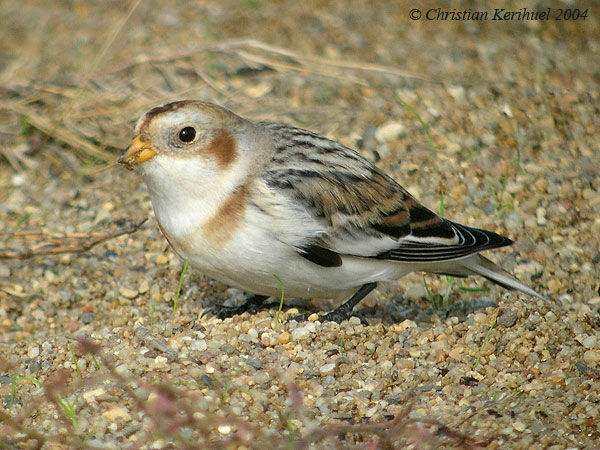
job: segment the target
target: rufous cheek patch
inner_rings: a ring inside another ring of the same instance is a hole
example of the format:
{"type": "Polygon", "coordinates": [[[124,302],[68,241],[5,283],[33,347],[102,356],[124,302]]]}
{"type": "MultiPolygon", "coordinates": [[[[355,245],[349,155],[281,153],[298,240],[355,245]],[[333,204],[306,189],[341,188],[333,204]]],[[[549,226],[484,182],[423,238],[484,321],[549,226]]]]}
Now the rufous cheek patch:
{"type": "Polygon", "coordinates": [[[223,130],[216,134],[215,136],[207,146],[205,152],[213,157],[216,161],[218,166],[221,170],[225,169],[235,160],[237,151],[236,144],[236,139],[229,133],[223,130]]]}

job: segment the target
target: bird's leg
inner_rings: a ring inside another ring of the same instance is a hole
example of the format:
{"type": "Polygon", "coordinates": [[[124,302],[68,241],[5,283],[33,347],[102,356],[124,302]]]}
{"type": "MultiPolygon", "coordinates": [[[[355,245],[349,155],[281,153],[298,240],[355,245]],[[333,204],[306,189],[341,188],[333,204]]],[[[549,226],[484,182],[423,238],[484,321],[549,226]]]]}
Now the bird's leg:
{"type": "Polygon", "coordinates": [[[247,312],[251,314],[255,314],[265,307],[264,300],[268,298],[268,296],[253,294],[247,296],[241,305],[230,307],[222,305],[214,305],[206,309],[202,315],[202,317],[209,313],[214,314],[217,318],[222,319],[229,318],[247,312]]]}
{"type": "MultiPolygon", "coordinates": [[[[374,282],[365,284],[347,301],[331,312],[319,317],[319,321],[333,321],[339,323],[350,318],[352,316],[353,308],[378,285],[374,282]]],[[[303,314],[292,318],[298,322],[307,320],[308,314],[303,314]]]]}

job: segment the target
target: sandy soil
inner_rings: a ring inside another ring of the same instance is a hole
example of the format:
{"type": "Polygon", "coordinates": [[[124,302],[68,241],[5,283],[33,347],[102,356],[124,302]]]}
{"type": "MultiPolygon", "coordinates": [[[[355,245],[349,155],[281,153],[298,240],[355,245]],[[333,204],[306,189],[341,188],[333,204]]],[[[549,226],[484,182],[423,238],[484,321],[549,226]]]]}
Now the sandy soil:
{"type": "MultiPolygon", "coordinates": [[[[600,64],[600,7],[578,5],[586,19],[556,21],[556,9],[546,21],[471,21],[411,20],[409,2],[316,2],[304,5],[300,2],[141,2],[129,11],[123,2],[72,2],[49,9],[45,2],[1,3],[0,61],[0,369],[0,448],[184,448],[256,448],[385,447],[600,448],[600,174],[600,64]],[[317,131],[363,152],[436,212],[443,192],[444,214],[454,220],[507,234],[516,244],[488,255],[551,299],[548,303],[504,290],[476,278],[450,282],[444,277],[414,275],[378,289],[356,309],[368,325],[355,318],[342,324],[286,321],[311,303],[300,302],[277,317],[274,309],[221,321],[201,314],[210,304],[239,301],[244,294],[192,271],[185,273],[177,296],[182,265],[158,231],[147,193],[138,176],[112,164],[132,136],[132,127],[139,115],[156,104],[180,98],[210,99],[254,120],[280,120],[317,131]],[[434,311],[430,296],[444,304],[434,311]],[[135,233],[131,227],[150,217],[135,233]]],[[[477,9],[492,14],[502,3],[477,9]]],[[[422,14],[442,4],[419,5],[422,14]]]]}

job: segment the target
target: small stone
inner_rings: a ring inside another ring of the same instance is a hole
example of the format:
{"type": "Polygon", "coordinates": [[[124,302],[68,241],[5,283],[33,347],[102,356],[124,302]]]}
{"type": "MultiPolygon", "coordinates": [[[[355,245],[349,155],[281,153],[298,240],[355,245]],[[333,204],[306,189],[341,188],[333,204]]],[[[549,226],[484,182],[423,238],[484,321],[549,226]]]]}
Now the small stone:
{"type": "Polygon", "coordinates": [[[32,346],[28,348],[28,352],[27,353],[28,357],[32,359],[37,357],[40,353],[40,349],[39,346],[32,346]]]}
{"type": "Polygon", "coordinates": [[[538,225],[541,226],[545,226],[547,222],[546,219],[546,210],[545,208],[540,206],[536,210],[536,220],[538,225]]]}
{"type": "Polygon", "coordinates": [[[146,293],[149,289],[149,282],[146,280],[142,280],[139,285],[138,288],[139,293],[143,294],[146,293]]]}
{"type": "Polygon", "coordinates": [[[418,300],[427,296],[427,293],[423,283],[416,283],[408,286],[404,293],[405,297],[410,300],[418,300]]]}
{"type": "Polygon", "coordinates": [[[335,363],[329,363],[324,365],[320,368],[320,372],[321,376],[326,376],[332,374],[335,368],[335,363]]]}
{"type": "Polygon", "coordinates": [[[269,347],[272,343],[272,341],[271,337],[269,333],[262,333],[260,337],[260,340],[263,346],[265,347],[269,347]]]}
{"type": "Polygon", "coordinates": [[[127,422],[131,420],[131,417],[125,408],[120,406],[116,406],[104,412],[102,415],[110,421],[113,422],[117,420],[121,420],[127,422]]]}
{"type": "Polygon", "coordinates": [[[93,320],[93,318],[94,316],[92,311],[85,311],[81,316],[81,320],[85,325],[90,324],[93,320]]]}
{"type": "Polygon", "coordinates": [[[511,109],[509,105],[507,104],[505,104],[500,108],[500,112],[506,116],[506,117],[511,118],[513,117],[513,114],[511,109]]]}
{"type": "Polygon", "coordinates": [[[543,193],[547,192],[549,184],[547,179],[545,178],[539,178],[534,184],[535,188],[538,193],[543,193]]]}
{"type": "Polygon", "coordinates": [[[582,344],[585,348],[590,349],[594,348],[596,346],[597,338],[595,335],[592,335],[587,337],[583,340],[582,344]]]}
{"type": "Polygon", "coordinates": [[[119,290],[119,293],[124,297],[128,299],[132,299],[138,296],[138,291],[136,290],[131,289],[123,287],[122,286],[119,290]]]}
{"type": "Polygon", "coordinates": [[[306,322],[304,326],[308,331],[312,333],[312,332],[316,332],[316,323],[314,322],[306,322]]]}
{"type": "Polygon", "coordinates": [[[448,356],[458,361],[462,360],[461,359],[461,355],[464,349],[463,347],[455,347],[448,352],[448,356]]]}
{"type": "Polygon", "coordinates": [[[465,101],[466,97],[466,92],[464,87],[459,85],[451,85],[446,87],[447,92],[451,95],[454,100],[459,101],[465,101]]]}
{"type": "Polygon", "coordinates": [[[598,365],[599,362],[600,364],[600,351],[598,350],[589,350],[584,353],[583,358],[584,362],[589,365],[592,366],[598,365]]]}
{"type": "Polygon", "coordinates": [[[233,354],[236,352],[236,348],[230,344],[229,343],[225,343],[220,347],[220,351],[227,354],[233,354]]]}
{"type": "Polygon", "coordinates": [[[168,362],[167,358],[161,355],[158,355],[153,361],[150,365],[152,369],[159,369],[166,368],[167,366],[167,362],[168,362]]]}
{"type": "Polygon", "coordinates": [[[205,351],[207,348],[207,344],[205,340],[203,339],[196,339],[191,341],[190,346],[189,346],[191,350],[198,351],[205,351]]]}
{"type": "Polygon", "coordinates": [[[298,327],[292,331],[292,339],[295,340],[299,340],[307,338],[310,334],[309,330],[307,328],[303,327],[298,327]]]}
{"type": "Polygon", "coordinates": [[[360,318],[359,318],[355,316],[351,316],[349,320],[349,324],[353,326],[360,325],[361,323],[360,318]]]}
{"type": "Polygon", "coordinates": [[[282,332],[278,337],[277,339],[280,344],[284,345],[290,342],[290,333],[286,332],[282,332]]]}
{"type": "Polygon", "coordinates": [[[406,319],[408,320],[405,320],[396,327],[396,330],[399,331],[404,331],[409,328],[416,328],[417,326],[417,324],[413,321],[406,319]]]}
{"type": "Polygon", "coordinates": [[[560,281],[559,281],[555,279],[550,279],[547,284],[548,289],[553,293],[558,293],[562,286],[561,285],[560,281]]]}
{"type": "Polygon", "coordinates": [[[415,362],[413,359],[407,358],[401,358],[396,361],[396,367],[399,369],[414,369],[415,367],[415,362]]]}
{"type": "Polygon", "coordinates": [[[217,429],[220,434],[226,435],[230,433],[231,431],[231,426],[227,425],[219,425],[217,429]]]}
{"type": "Polygon", "coordinates": [[[24,185],[27,181],[26,175],[22,174],[16,174],[11,177],[11,185],[14,187],[20,187],[24,185]]]}
{"type": "Polygon", "coordinates": [[[163,265],[168,263],[168,261],[169,261],[167,256],[163,254],[158,254],[160,255],[157,255],[155,260],[156,264],[163,265]]]}
{"type": "Polygon", "coordinates": [[[263,365],[261,360],[257,358],[254,358],[247,361],[246,360],[246,364],[247,364],[257,370],[258,370],[262,369],[263,365]]]}
{"type": "Polygon", "coordinates": [[[252,339],[257,339],[258,337],[258,333],[256,329],[254,328],[250,328],[247,333],[252,339]]]}
{"type": "Polygon", "coordinates": [[[519,432],[521,432],[525,431],[526,427],[527,426],[523,423],[519,421],[517,421],[512,424],[512,425],[515,430],[519,432]]]}
{"type": "Polygon", "coordinates": [[[105,389],[101,387],[98,388],[94,389],[83,393],[82,396],[87,403],[94,403],[97,401],[98,397],[103,397],[106,393],[105,389]]]}
{"type": "Polygon", "coordinates": [[[127,377],[131,376],[131,372],[128,367],[127,364],[121,364],[116,367],[115,368],[115,372],[121,376],[123,377],[127,377]]]}
{"type": "Polygon", "coordinates": [[[510,327],[514,326],[518,319],[518,314],[514,311],[510,309],[507,309],[499,316],[497,321],[499,325],[500,325],[506,328],[510,328],[510,327]]]}
{"type": "Polygon", "coordinates": [[[142,401],[146,401],[150,395],[150,391],[144,386],[140,386],[134,390],[134,394],[137,399],[142,401]]]}
{"type": "Polygon", "coordinates": [[[317,321],[319,318],[318,314],[314,313],[313,313],[309,315],[307,319],[308,321],[313,322],[317,321]]]}
{"type": "Polygon", "coordinates": [[[375,134],[376,140],[380,143],[390,142],[405,134],[406,133],[406,129],[405,125],[399,122],[386,122],[378,128],[375,134]]]}
{"type": "Polygon", "coordinates": [[[268,383],[271,382],[271,378],[269,374],[265,371],[261,370],[258,370],[254,375],[252,379],[253,379],[254,383],[258,385],[263,385],[268,383]]]}

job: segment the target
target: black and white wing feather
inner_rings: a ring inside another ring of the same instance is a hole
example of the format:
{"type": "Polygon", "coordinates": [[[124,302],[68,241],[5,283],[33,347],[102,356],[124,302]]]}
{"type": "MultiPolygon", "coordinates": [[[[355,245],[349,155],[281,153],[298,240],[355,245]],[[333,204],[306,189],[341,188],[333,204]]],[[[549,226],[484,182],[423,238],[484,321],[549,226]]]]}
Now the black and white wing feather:
{"type": "Polygon", "coordinates": [[[274,135],[273,142],[277,143],[271,160],[261,175],[266,187],[290,198],[294,204],[302,205],[310,216],[324,222],[320,232],[295,245],[299,254],[310,261],[325,267],[342,267],[342,255],[387,260],[416,265],[421,270],[459,275],[479,274],[501,285],[543,298],[507,272],[477,253],[482,251],[512,244],[512,240],[490,231],[464,226],[441,217],[422,205],[400,185],[352,149],[309,131],[276,123],[259,123],[274,135]]]}

